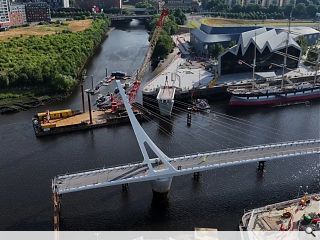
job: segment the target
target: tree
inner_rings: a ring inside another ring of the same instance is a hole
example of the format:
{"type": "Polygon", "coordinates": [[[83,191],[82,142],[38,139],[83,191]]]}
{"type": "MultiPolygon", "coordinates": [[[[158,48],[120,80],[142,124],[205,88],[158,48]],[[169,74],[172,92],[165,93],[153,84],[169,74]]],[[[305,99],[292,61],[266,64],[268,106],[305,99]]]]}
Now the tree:
{"type": "Polygon", "coordinates": [[[155,47],[152,57],[152,59],[162,59],[166,57],[173,49],[174,48],[174,44],[172,38],[164,31],[162,31],[158,41],[155,47]]]}
{"type": "Polygon", "coordinates": [[[146,1],[139,2],[135,4],[135,7],[138,8],[152,8],[153,7],[151,3],[149,1],[145,0],[146,1]]]}
{"type": "Polygon", "coordinates": [[[217,57],[224,51],[224,47],[219,43],[216,43],[216,44],[209,45],[208,51],[210,56],[211,56],[215,58],[219,58],[217,57]]]}
{"type": "Polygon", "coordinates": [[[293,11],[292,15],[294,16],[292,17],[299,18],[304,18],[302,17],[306,16],[306,7],[304,3],[301,3],[297,4],[293,11]]]}
{"type": "Polygon", "coordinates": [[[297,42],[300,46],[302,51],[302,55],[305,55],[308,49],[308,43],[305,37],[306,36],[300,36],[297,41],[297,42]]]}
{"type": "Polygon", "coordinates": [[[320,48],[316,47],[311,47],[313,48],[309,49],[307,56],[307,61],[309,61],[304,63],[307,65],[311,65],[315,66],[315,64],[311,64],[313,63],[317,63],[316,62],[318,58],[318,56],[320,49],[320,48]],[[311,61],[312,63],[310,63],[311,61]]]}
{"type": "Polygon", "coordinates": [[[315,18],[317,12],[317,8],[316,5],[310,4],[306,7],[306,13],[309,18],[315,18]]]}

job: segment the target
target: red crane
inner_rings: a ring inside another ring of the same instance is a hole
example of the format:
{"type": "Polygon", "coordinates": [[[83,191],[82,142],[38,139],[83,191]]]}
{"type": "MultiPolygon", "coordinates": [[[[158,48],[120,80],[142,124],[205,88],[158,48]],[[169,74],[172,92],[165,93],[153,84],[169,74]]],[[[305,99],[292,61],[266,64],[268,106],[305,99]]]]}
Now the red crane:
{"type": "MultiPolygon", "coordinates": [[[[159,18],[156,23],[156,27],[152,35],[147,53],[141,66],[137,71],[137,73],[133,82],[129,82],[129,87],[126,92],[129,97],[129,101],[131,105],[134,102],[141,83],[141,81],[147,69],[153,52],[155,48],[157,42],[159,38],[165,22],[166,18],[169,14],[169,10],[164,8],[163,10],[162,8],[161,14],[159,18]]],[[[112,111],[116,111],[120,106],[123,107],[123,103],[121,99],[115,98],[114,97],[112,104],[112,111]]]]}

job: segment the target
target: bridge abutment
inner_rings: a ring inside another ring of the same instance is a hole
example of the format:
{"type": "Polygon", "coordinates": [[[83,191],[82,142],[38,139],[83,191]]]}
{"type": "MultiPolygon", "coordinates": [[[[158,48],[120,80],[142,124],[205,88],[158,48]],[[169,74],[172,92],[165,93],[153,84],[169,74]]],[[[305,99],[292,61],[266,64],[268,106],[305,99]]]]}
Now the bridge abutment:
{"type": "Polygon", "coordinates": [[[167,199],[167,196],[170,190],[173,177],[169,177],[167,178],[162,178],[155,180],[154,179],[151,183],[153,195],[153,199],[156,200],[167,199]]]}

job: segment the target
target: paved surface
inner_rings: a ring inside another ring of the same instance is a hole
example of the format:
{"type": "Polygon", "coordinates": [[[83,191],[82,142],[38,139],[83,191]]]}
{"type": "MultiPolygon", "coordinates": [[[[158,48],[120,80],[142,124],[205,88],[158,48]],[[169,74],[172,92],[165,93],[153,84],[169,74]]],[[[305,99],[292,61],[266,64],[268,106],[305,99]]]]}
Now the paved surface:
{"type": "MultiPolygon", "coordinates": [[[[192,155],[174,158],[171,158],[170,163],[176,169],[175,173],[166,173],[166,171],[158,172],[158,176],[149,174],[149,170],[146,164],[141,163],[137,164],[130,164],[117,167],[113,167],[60,176],[55,178],[53,184],[53,190],[61,194],[108,186],[119,185],[126,183],[138,182],[154,180],[160,177],[178,176],[208,170],[215,168],[239,164],[243,164],[251,162],[265,161],[282,158],[303,155],[316,154],[320,153],[320,139],[314,140],[299,141],[275,144],[267,145],[262,145],[245,148],[233,149],[222,151],[192,155]]],[[[153,166],[156,171],[165,170],[163,164],[157,164],[158,159],[153,159],[153,166]]]]}

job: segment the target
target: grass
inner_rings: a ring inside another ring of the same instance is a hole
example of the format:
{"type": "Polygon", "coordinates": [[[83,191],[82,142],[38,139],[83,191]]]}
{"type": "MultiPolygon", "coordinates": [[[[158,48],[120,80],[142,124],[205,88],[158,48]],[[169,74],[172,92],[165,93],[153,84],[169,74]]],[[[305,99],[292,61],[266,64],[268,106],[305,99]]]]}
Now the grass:
{"type": "Polygon", "coordinates": [[[64,30],[68,30],[74,32],[84,31],[86,29],[90,27],[92,23],[92,19],[85,19],[87,20],[82,20],[65,22],[64,24],[54,24],[56,23],[45,25],[35,25],[27,27],[23,27],[11,29],[9,31],[1,32],[0,33],[0,41],[8,40],[9,39],[15,37],[39,36],[41,36],[55,34],[60,33],[64,30]]]}
{"type": "MultiPolygon", "coordinates": [[[[266,21],[260,20],[254,20],[234,19],[214,18],[203,18],[202,20],[201,18],[201,23],[212,26],[226,26],[231,25],[229,26],[246,25],[254,25],[256,24],[262,26],[271,26],[286,27],[288,24],[287,20],[264,20],[266,21]]],[[[298,20],[300,21],[292,21],[291,25],[294,26],[315,26],[316,24],[315,22],[309,21],[304,21],[298,20]]]]}
{"type": "Polygon", "coordinates": [[[194,20],[192,20],[188,22],[187,25],[188,28],[199,28],[200,27],[200,23],[194,20]]]}
{"type": "Polygon", "coordinates": [[[10,113],[28,109],[39,106],[39,105],[44,104],[42,103],[48,101],[53,98],[47,95],[43,96],[36,96],[34,93],[26,91],[22,92],[21,90],[21,93],[17,93],[3,92],[0,93],[0,113],[10,113]]]}

